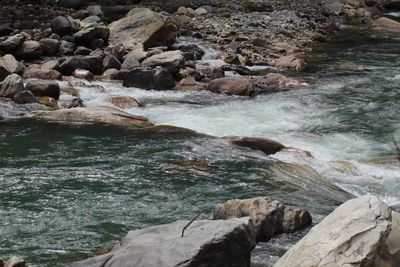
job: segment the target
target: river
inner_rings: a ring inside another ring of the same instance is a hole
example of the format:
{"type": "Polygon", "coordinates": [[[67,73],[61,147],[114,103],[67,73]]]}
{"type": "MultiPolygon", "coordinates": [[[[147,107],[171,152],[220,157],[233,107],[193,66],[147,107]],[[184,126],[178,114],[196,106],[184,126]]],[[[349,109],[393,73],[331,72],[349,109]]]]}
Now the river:
{"type": "MultiPolygon", "coordinates": [[[[211,218],[214,206],[229,199],[268,196],[290,205],[305,207],[312,213],[314,222],[318,222],[338,205],[338,201],[317,189],[288,182],[288,178],[310,174],[306,173],[277,172],[274,166],[282,162],[308,165],[343,189],[357,196],[367,193],[377,194],[396,210],[400,211],[400,163],[395,160],[375,161],[379,158],[392,158],[396,156],[396,144],[400,142],[400,52],[399,39],[389,39],[352,33],[317,47],[307,60],[309,67],[305,72],[292,74],[313,84],[315,88],[265,94],[261,93],[254,98],[213,95],[209,93],[186,93],[170,91],[155,92],[123,87],[119,85],[97,82],[95,86],[89,84],[76,86],[87,106],[105,105],[107,97],[113,95],[134,97],[145,106],[125,110],[148,118],[157,125],[172,125],[190,129],[199,133],[173,130],[160,130],[134,131],[111,126],[93,125],[68,125],[9,119],[0,122],[0,258],[17,255],[38,266],[63,266],[73,261],[90,256],[95,248],[101,249],[115,243],[130,230],[190,218],[205,209],[202,218],[211,218]],[[213,136],[221,137],[227,135],[240,135],[272,138],[286,145],[309,151],[313,156],[306,156],[302,153],[280,153],[269,157],[256,152],[233,147],[213,136]]],[[[306,232],[295,235],[282,235],[267,243],[259,244],[253,254],[256,262],[271,266],[284,251],[306,232]]]]}

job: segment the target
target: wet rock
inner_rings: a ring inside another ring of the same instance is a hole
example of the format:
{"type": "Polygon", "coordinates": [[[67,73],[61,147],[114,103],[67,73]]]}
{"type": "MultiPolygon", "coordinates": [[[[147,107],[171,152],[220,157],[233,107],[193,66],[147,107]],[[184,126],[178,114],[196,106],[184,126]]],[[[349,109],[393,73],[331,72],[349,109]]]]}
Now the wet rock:
{"type": "Polygon", "coordinates": [[[280,151],[286,147],[280,143],[270,139],[264,138],[248,137],[232,136],[228,136],[223,138],[235,145],[252,149],[253,150],[257,150],[261,151],[267,155],[271,155],[276,153],[280,151]]]}
{"type": "Polygon", "coordinates": [[[119,77],[119,70],[117,69],[108,69],[103,72],[103,73],[99,78],[99,79],[106,80],[123,80],[123,76],[119,77]]]}
{"type": "Polygon", "coordinates": [[[206,90],[206,86],[199,83],[194,79],[190,77],[188,77],[183,79],[182,79],[177,86],[177,89],[181,91],[201,91],[206,90]]]}
{"type": "Polygon", "coordinates": [[[76,9],[83,6],[87,5],[89,1],[87,0],[61,0],[57,2],[60,7],[70,8],[74,8],[76,9]]]}
{"type": "Polygon", "coordinates": [[[252,84],[249,78],[237,77],[224,77],[226,78],[215,79],[209,82],[207,89],[208,90],[214,93],[221,93],[229,95],[252,96],[254,96],[254,92],[252,84]]]}
{"type": "Polygon", "coordinates": [[[78,92],[73,86],[69,85],[65,87],[61,87],[60,90],[61,92],[75,97],[79,97],[79,93],[78,92]]]}
{"type": "Polygon", "coordinates": [[[334,15],[338,16],[342,14],[343,12],[343,8],[342,3],[338,2],[333,2],[331,3],[326,4],[322,7],[324,8],[324,12],[329,15],[334,15]]]}
{"type": "Polygon", "coordinates": [[[389,31],[400,32],[400,22],[387,18],[383,17],[381,17],[374,21],[371,26],[375,30],[386,31],[384,30],[389,31]]]}
{"type": "Polygon", "coordinates": [[[310,213],[304,209],[287,207],[278,201],[275,201],[267,197],[258,197],[256,198],[239,200],[239,199],[230,200],[217,206],[214,211],[214,219],[228,219],[246,217],[250,217],[254,224],[256,232],[256,240],[259,242],[265,242],[274,236],[281,233],[290,233],[304,228],[312,224],[312,219],[310,213]]]}
{"type": "Polygon", "coordinates": [[[13,74],[13,73],[22,75],[24,68],[23,64],[19,63],[12,55],[8,54],[7,54],[2,57],[0,57],[0,82],[4,80],[8,75],[13,74]]]}
{"type": "Polygon", "coordinates": [[[130,231],[126,237],[122,240],[120,245],[115,246],[109,253],[83,261],[72,264],[70,267],[87,267],[102,266],[106,265],[112,267],[132,266],[139,267],[157,267],[161,266],[168,267],[179,266],[192,267],[199,266],[220,267],[224,266],[239,267],[250,267],[250,258],[251,250],[255,247],[254,230],[253,226],[247,217],[242,219],[222,220],[201,220],[195,221],[187,228],[183,237],[181,237],[182,230],[189,221],[179,221],[170,224],[157,226],[135,231],[130,231]]]}
{"type": "Polygon", "coordinates": [[[16,74],[9,74],[0,85],[0,96],[3,97],[11,98],[18,93],[24,90],[24,86],[23,82],[22,77],[16,74]]]}
{"type": "Polygon", "coordinates": [[[277,91],[294,89],[298,89],[311,88],[311,85],[305,82],[290,78],[278,73],[270,73],[265,76],[259,79],[256,79],[255,84],[256,87],[264,91],[277,91]]]}
{"type": "Polygon", "coordinates": [[[67,107],[69,109],[79,107],[85,107],[85,106],[82,99],[80,98],[74,98],[71,102],[67,107]]]}
{"type": "Polygon", "coordinates": [[[32,92],[27,90],[23,90],[25,91],[21,91],[15,94],[12,98],[13,101],[19,104],[35,103],[37,102],[36,98],[32,92]]]}
{"type": "Polygon", "coordinates": [[[127,96],[114,96],[110,97],[110,102],[115,106],[119,108],[128,108],[139,107],[139,103],[135,98],[127,96]]]}
{"type": "Polygon", "coordinates": [[[60,93],[60,88],[57,82],[56,81],[52,81],[35,79],[31,80],[26,83],[25,90],[33,91],[31,92],[36,96],[47,96],[51,97],[55,99],[59,99],[60,93]]]}
{"type": "Polygon", "coordinates": [[[58,60],[50,60],[46,62],[41,65],[41,69],[59,70],[57,69],[59,69],[60,63],[58,60]]]}
{"type": "Polygon", "coordinates": [[[337,208],[320,223],[311,229],[311,231],[294,246],[274,265],[275,267],[294,266],[361,266],[373,266],[374,261],[381,250],[384,250],[384,243],[390,231],[391,223],[391,212],[389,207],[375,196],[369,195],[354,199],[348,201],[337,208]]]}
{"type": "Polygon", "coordinates": [[[49,107],[52,110],[57,110],[59,108],[57,100],[51,97],[47,96],[39,96],[37,97],[36,98],[37,102],[42,105],[49,107]]]}
{"type": "Polygon", "coordinates": [[[24,41],[25,39],[24,35],[20,34],[16,34],[9,37],[5,40],[0,43],[0,51],[3,51],[7,53],[11,53],[15,51],[24,41]]]}
{"type": "Polygon", "coordinates": [[[110,69],[119,69],[121,68],[121,64],[120,62],[115,56],[111,55],[106,55],[103,60],[103,67],[105,70],[110,69]]]}
{"type": "Polygon", "coordinates": [[[91,44],[92,41],[98,38],[104,40],[108,40],[110,34],[110,30],[107,26],[93,24],[88,26],[77,32],[73,35],[76,43],[79,45],[83,45],[87,46],[91,44]]]}
{"type": "Polygon", "coordinates": [[[55,39],[45,38],[44,38],[40,40],[39,43],[42,49],[42,52],[44,56],[49,56],[57,54],[59,50],[60,46],[60,41],[55,39]]]}
{"type": "Polygon", "coordinates": [[[272,6],[270,1],[258,0],[246,0],[244,1],[244,5],[249,11],[262,12],[269,12],[273,11],[273,6],[272,6]]]}
{"type": "Polygon", "coordinates": [[[179,46],[179,50],[183,52],[185,61],[192,60],[201,60],[205,53],[203,49],[202,49],[198,46],[194,44],[189,44],[191,45],[183,45],[179,46]]]}
{"type": "Polygon", "coordinates": [[[64,75],[72,75],[73,72],[77,69],[85,69],[91,71],[92,73],[97,75],[102,73],[102,58],[98,56],[93,56],[89,55],[91,56],[76,56],[67,58],[60,66],[60,72],[64,75]]]}
{"type": "Polygon", "coordinates": [[[43,68],[38,68],[32,67],[27,69],[26,69],[23,75],[24,79],[29,79],[33,78],[47,80],[62,80],[62,76],[60,72],[56,70],[48,69],[41,67],[43,68]]]}
{"type": "Polygon", "coordinates": [[[94,51],[90,49],[83,46],[78,46],[80,47],[77,47],[74,53],[76,55],[88,55],[92,52],[94,51]]]}
{"type": "Polygon", "coordinates": [[[126,70],[134,69],[140,66],[140,64],[138,60],[137,55],[135,51],[131,52],[126,55],[124,60],[122,64],[121,65],[121,69],[128,69],[126,70]]]}
{"type": "Polygon", "coordinates": [[[92,107],[90,108],[80,108],[62,109],[54,111],[35,111],[25,114],[25,118],[30,118],[42,120],[58,122],[75,123],[99,123],[116,125],[121,126],[146,127],[153,125],[146,118],[130,114],[122,111],[115,108],[107,107],[92,107]]]}
{"type": "Polygon", "coordinates": [[[223,78],[225,75],[224,71],[219,67],[210,67],[203,70],[202,71],[206,78],[210,80],[216,79],[223,78]]]}
{"type": "Polygon", "coordinates": [[[17,257],[14,256],[9,259],[9,260],[4,263],[4,267],[27,267],[25,260],[21,259],[17,257]]]}
{"type": "Polygon", "coordinates": [[[110,31],[110,36],[109,40],[111,44],[120,44],[129,49],[134,49],[141,48],[145,50],[151,47],[166,45],[169,46],[173,43],[177,35],[178,28],[176,24],[170,21],[164,16],[149,9],[145,8],[135,8],[130,11],[126,17],[114,22],[109,25],[110,31]]]}
{"type": "Polygon", "coordinates": [[[199,71],[193,68],[189,67],[185,67],[179,71],[179,76],[181,79],[188,78],[193,78],[197,81],[199,81],[203,79],[204,77],[204,75],[199,71]]]}
{"type": "Polygon", "coordinates": [[[83,69],[76,69],[75,71],[74,69],[73,76],[80,79],[84,79],[89,81],[93,80],[94,76],[90,71],[83,69]]]}
{"type": "Polygon", "coordinates": [[[227,65],[222,65],[221,68],[224,71],[231,71],[235,72],[240,75],[243,75],[248,76],[252,74],[251,70],[244,66],[238,65],[229,64],[227,65]]]}
{"type": "Polygon", "coordinates": [[[72,55],[74,53],[75,47],[75,43],[63,40],[62,39],[60,46],[59,52],[65,55],[72,55]]]}
{"type": "Polygon", "coordinates": [[[275,61],[275,66],[279,67],[290,68],[297,70],[301,70],[305,69],[306,65],[305,61],[303,59],[297,58],[293,56],[285,56],[280,58],[275,61]]]}
{"type": "Polygon", "coordinates": [[[22,45],[17,49],[16,54],[17,58],[28,59],[37,59],[41,57],[42,55],[42,48],[39,43],[39,42],[31,40],[27,40],[22,43],[22,45]]]}
{"type": "Polygon", "coordinates": [[[171,75],[168,71],[161,67],[157,67],[154,69],[143,69],[139,68],[131,70],[126,74],[123,81],[123,85],[129,87],[135,87],[144,89],[165,90],[171,89],[175,87],[175,81],[171,75]]]}
{"type": "Polygon", "coordinates": [[[153,68],[157,66],[161,66],[162,67],[168,71],[173,75],[176,75],[179,71],[179,69],[183,67],[184,62],[184,58],[182,52],[178,50],[174,50],[176,51],[169,51],[154,55],[146,59],[141,63],[145,67],[153,68]]]}
{"type": "Polygon", "coordinates": [[[66,17],[62,16],[56,16],[51,22],[51,27],[52,31],[60,36],[63,36],[71,32],[72,28],[72,26],[70,22],[66,17]]]}
{"type": "MultiPolygon", "coordinates": [[[[122,62],[123,60],[123,58],[127,53],[126,49],[121,45],[109,45],[106,49],[105,47],[105,52],[106,54],[115,56],[118,60],[122,62]]],[[[142,50],[146,54],[143,58],[143,59],[145,58],[147,54],[147,53],[142,50]]],[[[134,51],[130,52],[133,53],[134,51]]],[[[139,59],[138,60],[139,62],[139,59]]]]}

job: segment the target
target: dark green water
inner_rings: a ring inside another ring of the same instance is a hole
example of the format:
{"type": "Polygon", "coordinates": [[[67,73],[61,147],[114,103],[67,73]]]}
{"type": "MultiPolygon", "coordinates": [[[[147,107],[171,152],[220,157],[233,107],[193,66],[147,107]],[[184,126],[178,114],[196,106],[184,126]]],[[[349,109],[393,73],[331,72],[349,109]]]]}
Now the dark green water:
{"type": "MultiPolygon", "coordinates": [[[[309,164],[325,176],[357,195],[368,193],[378,194],[397,210],[400,202],[400,170],[398,166],[372,166],[359,163],[359,160],[396,155],[393,139],[400,138],[400,116],[398,112],[400,105],[400,41],[357,37],[322,45],[312,54],[310,70],[299,75],[317,85],[315,89],[286,92],[246,99],[226,97],[220,101],[208,101],[210,95],[191,95],[169,92],[163,94],[116,88],[108,89],[122,91],[150,103],[145,108],[126,111],[145,115],[158,124],[169,124],[190,128],[202,133],[218,136],[231,134],[270,137],[287,144],[311,151],[315,157],[311,161],[283,156],[272,158],[230,146],[221,140],[200,134],[171,132],[139,131],[96,125],[69,125],[42,123],[27,121],[0,121],[0,258],[17,255],[38,266],[60,266],[90,256],[95,248],[104,248],[116,242],[130,230],[192,217],[201,210],[205,210],[203,218],[211,217],[214,206],[229,199],[259,196],[270,196],[287,204],[308,208],[317,222],[339,203],[326,197],[277,180],[268,170],[279,160],[309,164]],[[329,164],[334,160],[347,160],[356,167],[355,171],[343,173],[335,171],[329,164]],[[203,104],[183,103],[200,97],[203,104]],[[161,105],[159,100],[166,97],[173,99],[161,105]],[[365,68],[369,71],[356,72],[353,68],[365,68]]],[[[262,244],[257,248],[255,258],[259,261],[270,263],[293,241],[278,240],[273,244],[262,244]]],[[[90,89],[80,91],[88,105],[101,104],[103,100],[90,89]]]]}

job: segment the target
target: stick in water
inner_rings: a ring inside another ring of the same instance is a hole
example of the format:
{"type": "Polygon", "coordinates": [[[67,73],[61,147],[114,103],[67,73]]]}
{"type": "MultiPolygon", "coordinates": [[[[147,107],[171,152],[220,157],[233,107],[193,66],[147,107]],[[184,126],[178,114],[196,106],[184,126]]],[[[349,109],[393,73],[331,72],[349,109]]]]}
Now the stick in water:
{"type": "Polygon", "coordinates": [[[182,231],[181,237],[185,236],[184,235],[184,231],[198,218],[203,212],[202,210],[200,213],[195,216],[192,220],[187,223],[189,224],[186,224],[182,231]]]}

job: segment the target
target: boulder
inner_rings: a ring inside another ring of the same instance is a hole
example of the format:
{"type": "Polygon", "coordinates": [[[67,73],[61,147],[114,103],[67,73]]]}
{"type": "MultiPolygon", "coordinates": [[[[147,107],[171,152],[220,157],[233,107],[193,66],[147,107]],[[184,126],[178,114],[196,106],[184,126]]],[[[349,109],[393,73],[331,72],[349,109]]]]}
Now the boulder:
{"type": "Polygon", "coordinates": [[[316,226],[281,258],[273,267],[320,266],[372,266],[380,251],[385,250],[385,241],[390,233],[391,225],[391,211],[389,207],[375,196],[368,195],[359,198],[350,200],[338,207],[320,223],[316,226]]]}
{"type": "Polygon", "coordinates": [[[130,53],[129,53],[126,55],[124,60],[121,66],[121,69],[125,69],[130,70],[139,67],[140,65],[139,61],[137,57],[136,53],[133,53],[134,51],[130,53]]]}
{"type": "Polygon", "coordinates": [[[37,103],[48,107],[52,110],[56,110],[59,109],[57,100],[51,97],[47,96],[38,96],[37,98],[36,96],[37,103]]]}
{"type": "Polygon", "coordinates": [[[46,96],[51,97],[55,99],[58,99],[60,95],[60,88],[57,82],[55,81],[42,80],[38,79],[35,79],[31,80],[26,83],[25,90],[33,91],[31,92],[36,96],[46,96]]]}
{"type": "Polygon", "coordinates": [[[145,127],[152,126],[152,123],[146,118],[130,114],[122,111],[115,108],[109,107],[92,107],[90,108],[80,108],[62,109],[54,111],[35,111],[28,113],[24,115],[26,118],[30,118],[49,121],[71,123],[98,123],[116,125],[120,126],[124,126],[145,127]]]}
{"type": "Polygon", "coordinates": [[[74,53],[75,47],[75,43],[63,40],[62,40],[60,44],[59,52],[62,54],[67,55],[72,55],[74,53]]]}
{"type": "Polygon", "coordinates": [[[60,66],[60,72],[64,75],[72,75],[75,70],[78,69],[85,69],[91,71],[93,74],[98,75],[102,73],[102,58],[98,56],[94,56],[88,55],[90,56],[76,56],[67,58],[60,66]]]}
{"type": "Polygon", "coordinates": [[[207,89],[208,90],[214,93],[221,93],[229,95],[253,96],[254,96],[254,92],[252,84],[250,79],[249,78],[239,77],[226,77],[224,78],[215,79],[211,81],[210,81],[208,86],[207,89]]]}
{"type": "Polygon", "coordinates": [[[203,70],[202,71],[202,72],[205,76],[207,79],[212,80],[222,78],[225,76],[225,72],[219,67],[209,67],[203,70]]]}
{"type": "Polygon", "coordinates": [[[205,266],[210,267],[250,267],[250,258],[252,249],[255,247],[254,230],[253,226],[249,218],[240,218],[242,219],[222,220],[204,220],[194,221],[185,231],[182,238],[181,233],[188,221],[179,221],[170,224],[151,227],[142,230],[130,231],[120,244],[114,247],[109,253],[83,261],[72,264],[70,267],[93,267],[97,266],[118,267],[128,266],[143,267],[172,267],[176,266],[189,267],[205,266]]]}
{"type": "Polygon", "coordinates": [[[127,96],[114,96],[110,97],[110,102],[115,106],[119,108],[128,108],[139,107],[139,103],[135,98],[127,96]]]}
{"type": "Polygon", "coordinates": [[[73,35],[76,43],[79,45],[83,45],[88,46],[94,40],[98,38],[104,40],[108,40],[110,33],[110,32],[109,28],[103,25],[96,24],[92,24],[84,28],[77,32],[73,35]]]}
{"type": "Polygon", "coordinates": [[[62,80],[62,76],[60,72],[59,71],[45,68],[37,68],[31,67],[31,68],[26,69],[23,75],[24,79],[29,79],[33,78],[47,80],[62,80]]]}
{"type": "Polygon", "coordinates": [[[78,46],[75,50],[74,55],[88,55],[92,52],[94,51],[90,49],[83,46],[78,46]]]}
{"type": "Polygon", "coordinates": [[[243,75],[248,76],[252,74],[251,70],[246,67],[241,65],[227,64],[226,65],[222,65],[221,68],[224,71],[231,71],[235,72],[240,75],[243,75]]]}
{"type": "Polygon", "coordinates": [[[13,101],[19,104],[35,103],[37,102],[36,98],[32,92],[27,90],[23,90],[25,91],[21,91],[15,94],[12,98],[13,101]]]}
{"type": "Polygon", "coordinates": [[[16,54],[17,58],[26,59],[37,59],[41,57],[42,55],[42,48],[39,43],[39,42],[31,40],[26,40],[20,45],[16,52],[16,54]]]}
{"type": "Polygon", "coordinates": [[[256,80],[254,84],[256,88],[260,89],[263,91],[277,91],[295,89],[300,89],[311,88],[311,85],[308,83],[291,78],[290,78],[278,73],[270,73],[265,76],[261,78],[256,80]]]}
{"type": "Polygon", "coordinates": [[[139,68],[131,70],[127,73],[126,73],[123,81],[123,85],[127,87],[135,87],[144,89],[165,90],[171,89],[175,87],[175,81],[171,75],[168,71],[161,67],[157,67],[154,69],[143,69],[139,68]]]}
{"type": "Polygon", "coordinates": [[[93,80],[94,76],[90,71],[83,69],[76,69],[75,71],[74,69],[73,76],[80,79],[84,79],[89,81],[93,80]]]}
{"type": "Polygon", "coordinates": [[[63,36],[71,32],[72,28],[71,22],[65,17],[63,16],[56,16],[51,22],[51,27],[52,31],[60,36],[63,36]]]}
{"type": "Polygon", "coordinates": [[[57,54],[60,48],[60,41],[56,39],[44,38],[40,40],[39,43],[42,49],[42,52],[44,56],[49,56],[57,54]]]}
{"type": "Polygon", "coordinates": [[[194,79],[190,77],[189,77],[182,79],[177,86],[177,89],[181,91],[202,91],[206,89],[207,88],[203,85],[199,83],[194,79]]]}
{"type": "Polygon", "coordinates": [[[249,148],[253,150],[257,150],[261,151],[267,155],[275,154],[285,148],[285,146],[280,143],[270,139],[264,138],[249,137],[231,136],[223,137],[231,143],[238,146],[243,147],[249,148]]]}
{"type": "Polygon", "coordinates": [[[50,60],[45,62],[45,63],[42,64],[40,68],[43,69],[58,70],[60,65],[60,62],[58,60],[54,59],[55,60],[50,60]]]}
{"type": "Polygon", "coordinates": [[[384,255],[377,259],[376,259],[375,263],[373,267],[379,267],[383,266],[388,267],[396,267],[400,266],[400,214],[392,211],[391,229],[388,237],[385,242],[387,246],[387,251],[380,251],[384,255]],[[382,252],[387,252],[386,255],[382,252]]]}
{"type": "Polygon", "coordinates": [[[179,49],[174,51],[169,51],[154,55],[146,59],[142,62],[143,67],[155,68],[156,66],[160,66],[167,70],[168,71],[173,75],[174,75],[179,72],[179,69],[183,67],[184,63],[184,58],[182,53],[179,49]]]}
{"type": "Polygon", "coordinates": [[[121,64],[120,62],[115,56],[111,55],[106,55],[103,60],[103,67],[105,70],[110,69],[119,69],[121,68],[121,64]]]}
{"type": "Polygon", "coordinates": [[[177,35],[178,27],[174,22],[170,21],[164,16],[149,9],[145,8],[135,8],[130,11],[126,17],[114,22],[109,25],[110,31],[110,36],[109,40],[111,44],[120,44],[129,49],[142,49],[146,50],[151,47],[167,45],[168,46],[173,44],[177,35]]]}
{"type": "Polygon", "coordinates": [[[7,53],[11,53],[15,51],[24,41],[25,39],[24,35],[20,34],[16,34],[9,37],[5,40],[0,43],[0,51],[3,51],[7,53]]]}
{"type": "Polygon", "coordinates": [[[304,209],[287,207],[278,201],[275,201],[267,197],[256,197],[258,198],[246,199],[236,199],[227,201],[226,203],[220,204],[214,209],[214,219],[228,219],[246,217],[250,217],[255,226],[256,236],[256,240],[259,242],[265,242],[274,236],[281,233],[290,233],[304,228],[312,224],[312,219],[310,213],[304,209]]]}
{"type": "Polygon", "coordinates": [[[9,259],[9,260],[4,263],[4,267],[26,267],[27,265],[25,261],[26,260],[21,259],[17,257],[14,256],[9,259]]]}
{"type": "Polygon", "coordinates": [[[371,25],[374,30],[388,31],[399,32],[400,32],[400,22],[398,22],[389,18],[383,17],[376,19],[371,25]]]}
{"type": "Polygon", "coordinates": [[[305,61],[303,59],[297,58],[294,56],[288,55],[290,56],[284,56],[280,58],[275,61],[275,66],[277,67],[281,67],[294,69],[299,71],[305,69],[306,65],[305,61]]]}
{"type": "Polygon", "coordinates": [[[23,64],[19,63],[12,55],[8,54],[7,54],[2,57],[0,57],[0,82],[4,80],[8,75],[13,74],[13,73],[22,75],[24,68],[23,64]]]}
{"type": "Polygon", "coordinates": [[[0,85],[0,96],[3,97],[11,98],[16,94],[24,90],[24,86],[23,82],[22,77],[17,74],[9,74],[0,85]]]}

